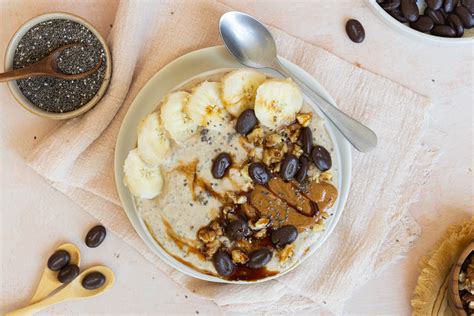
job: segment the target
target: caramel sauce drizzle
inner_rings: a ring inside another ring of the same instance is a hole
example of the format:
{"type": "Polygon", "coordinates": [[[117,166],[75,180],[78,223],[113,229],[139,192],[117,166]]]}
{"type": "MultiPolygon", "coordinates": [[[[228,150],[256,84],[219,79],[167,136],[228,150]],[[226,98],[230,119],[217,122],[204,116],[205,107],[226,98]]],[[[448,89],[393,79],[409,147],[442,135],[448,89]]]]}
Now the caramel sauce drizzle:
{"type": "Polygon", "coordinates": [[[155,241],[165,252],[176,260],[185,265],[195,270],[204,274],[209,275],[215,276],[217,275],[208,270],[198,268],[193,265],[189,262],[169,252],[161,243],[155,235],[148,222],[144,221],[145,225],[145,226],[152,237],[155,241]]]}
{"type": "Polygon", "coordinates": [[[174,169],[184,174],[188,181],[192,196],[193,201],[196,201],[196,187],[200,187],[204,191],[222,203],[225,203],[226,200],[224,196],[213,189],[212,186],[203,179],[197,175],[197,165],[200,160],[196,159],[188,163],[180,162],[178,166],[174,169]]]}
{"type": "Polygon", "coordinates": [[[205,258],[199,250],[200,244],[199,242],[180,236],[179,234],[174,231],[170,223],[163,217],[161,217],[163,223],[165,228],[165,231],[167,235],[177,246],[179,248],[184,251],[188,253],[192,253],[198,256],[200,260],[205,260],[205,258]]]}

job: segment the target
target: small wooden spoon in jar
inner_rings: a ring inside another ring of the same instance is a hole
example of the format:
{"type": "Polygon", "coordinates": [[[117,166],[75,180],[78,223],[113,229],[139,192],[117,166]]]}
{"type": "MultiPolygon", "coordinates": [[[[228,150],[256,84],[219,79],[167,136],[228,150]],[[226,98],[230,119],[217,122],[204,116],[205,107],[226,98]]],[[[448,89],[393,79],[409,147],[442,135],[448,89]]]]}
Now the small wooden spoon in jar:
{"type": "MultiPolygon", "coordinates": [[[[58,288],[63,285],[57,278],[58,272],[45,267],[41,278],[36,291],[31,300],[30,299],[30,304],[32,304],[42,300],[58,288]]],[[[55,251],[64,250],[68,252],[70,256],[69,264],[79,266],[81,258],[80,251],[77,246],[71,243],[66,243],[57,247],[55,251]]]]}
{"type": "Polygon", "coordinates": [[[23,68],[12,70],[4,73],[0,73],[0,82],[4,82],[12,80],[16,80],[31,77],[37,77],[41,76],[52,77],[68,80],[75,80],[87,77],[94,73],[99,69],[103,62],[102,58],[100,56],[98,63],[91,69],[78,74],[66,74],[60,71],[57,61],[59,56],[64,50],[77,46],[84,46],[81,44],[69,44],[58,48],[39,61],[23,68]]]}
{"type": "Polygon", "coordinates": [[[54,294],[38,302],[11,312],[5,314],[8,316],[31,315],[50,306],[64,301],[82,299],[93,297],[101,294],[108,290],[114,283],[114,275],[111,269],[105,266],[94,266],[84,271],[72,281],[54,294]],[[83,282],[84,278],[94,272],[100,272],[105,278],[99,287],[91,289],[84,288],[83,282]]]}

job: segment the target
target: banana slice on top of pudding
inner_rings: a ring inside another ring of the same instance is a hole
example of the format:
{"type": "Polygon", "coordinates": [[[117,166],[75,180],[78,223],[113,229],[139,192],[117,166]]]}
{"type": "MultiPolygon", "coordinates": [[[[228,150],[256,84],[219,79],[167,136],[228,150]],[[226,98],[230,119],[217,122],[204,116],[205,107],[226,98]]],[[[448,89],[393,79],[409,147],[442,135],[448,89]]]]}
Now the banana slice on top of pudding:
{"type": "Polygon", "coordinates": [[[124,171],[125,175],[124,182],[134,196],[144,199],[153,199],[161,193],[163,182],[160,166],[156,165],[149,165],[142,160],[136,148],[130,151],[124,163],[124,171]]]}
{"type": "Polygon", "coordinates": [[[262,125],[271,129],[276,129],[279,127],[290,124],[291,122],[295,121],[296,115],[301,109],[303,104],[303,94],[297,85],[290,79],[269,79],[258,87],[255,102],[255,114],[262,125]]]}
{"type": "Polygon", "coordinates": [[[224,105],[229,113],[235,117],[238,117],[243,111],[254,107],[256,93],[257,89],[266,79],[266,75],[250,69],[238,69],[240,70],[233,71],[226,75],[222,79],[222,97],[224,105]]]}
{"type": "Polygon", "coordinates": [[[214,82],[204,81],[195,88],[193,90],[188,102],[185,107],[185,111],[194,122],[200,126],[213,130],[219,130],[228,122],[230,118],[229,114],[225,108],[221,96],[221,90],[222,84],[219,82],[214,82]]]}
{"type": "Polygon", "coordinates": [[[184,91],[177,91],[166,96],[160,108],[160,117],[163,126],[176,143],[180,144],[182,143],[191,137],[197,132],[198,126],[187,114],[184,110],[188,102],[189,102],[190,94],[184,91]]]}
{"type": "Polygon", "coordinates": [[[153,112],[146,117],[138,126],[138,153],[144,162],[152,165],[161,163],[166,159],[171,147],[170,142],[166,135],[164,130],[161,125],[159,120],[159,116],[157,112],[153,112]]]}

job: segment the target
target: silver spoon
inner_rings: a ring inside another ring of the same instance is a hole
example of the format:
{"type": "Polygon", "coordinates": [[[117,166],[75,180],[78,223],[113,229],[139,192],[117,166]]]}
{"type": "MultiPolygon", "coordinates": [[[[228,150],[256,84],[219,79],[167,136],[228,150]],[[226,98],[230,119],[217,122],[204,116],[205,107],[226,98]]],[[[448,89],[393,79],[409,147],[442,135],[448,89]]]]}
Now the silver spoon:
{"type": "Polygon", "coordinates": [[[220,19],[219,26],[221,36],[229,52],[242,64],[248,67],[255,68],[269,68],[275,70],[285,77],[291,77],[296,83],[300,85],[303,91],[321,110],[327,117],[356,149],[361,152],[368,152],[377,146],[377,137],[375,133],[366,126],[352,118],[338,109],[332,104],[319,95],[302,80],[288,71],[280,62],[277,56],[276,44],[271,34],[265,26],[253,17],[241,12],[233,11],[225,13],[220,19]]]}

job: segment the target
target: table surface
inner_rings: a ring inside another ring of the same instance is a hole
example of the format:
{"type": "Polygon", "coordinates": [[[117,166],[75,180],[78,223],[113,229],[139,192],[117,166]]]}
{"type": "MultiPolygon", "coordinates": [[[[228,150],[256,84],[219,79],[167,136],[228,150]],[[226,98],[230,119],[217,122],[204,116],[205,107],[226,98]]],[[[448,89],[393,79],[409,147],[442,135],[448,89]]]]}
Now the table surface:
{"type": "MultiPolygon", "coordinates": [[[[422,234],[406,256],[391,266],[378,277],[356,291],[345,306],[345,314],[381,314],[406,315],[410,313],[410,300],[416,283],[419,259],[426,254],[450,224],[473,216],[473,165],[474,45],[451,47],[411,39],[386,26],[367,6],[364,0],[326,1],[278,1],[253,3],[237,1],[223,1],[237,9],[253,14],[263,21],[284,30],[293,35],[325,48],[348,61],[385,76],[433,99],[423,142],[442,151],[431,179],[425,184],[418,201],[411,209],[422,229],[422,234]],[[364,24],[367,38],[361,45],[349,41],[344,31],[344,22],[350,18],[356,18],[364,24]]],[[[62,241],[72,241],[84,249],[83,238],[88,229],[96,223],[94,219],[60,193],[51,188],[46,181],[25,165],[23,158],[40,139],[60,123],[35,117],[13,102],[5,84],[0,84],[0,97],[2,103],[0,149],[0,203],[1,207],[0,250],[1,268],[0,314],[24,305],[32,295],[51,248],[62,241]]],[[[103,296],[88,300],[64,303],[48,309],[45,313],[90,314],[94,313],[175,314],[224,314],[213,302],[197,298],[175,284],[133,249],[111,233],[101,247],[83,252],[83,266],[104,263],[116,272],[116,285],[103,296]]],[[[117,2],[105,0],[68,1],[16,1],[0,0],[0,51],[1,60],[10,37],[21,24],[32,16],[48,11],[59,10],[71,12],[87,18],[103,35],[107,35],[113,22],[117,2]]]]}

